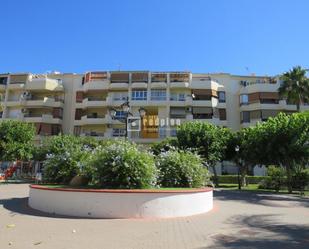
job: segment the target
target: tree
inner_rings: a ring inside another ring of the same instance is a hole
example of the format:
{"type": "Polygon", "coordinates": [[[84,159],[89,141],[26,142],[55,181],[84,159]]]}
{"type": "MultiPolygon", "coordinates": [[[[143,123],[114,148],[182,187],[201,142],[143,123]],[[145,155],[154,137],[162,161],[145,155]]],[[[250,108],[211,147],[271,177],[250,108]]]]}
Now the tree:
{"type": "Polygon", "coordinates": [[[282,84],[279,88],[279,95],[282,97],[286,98],[288,103],[296,104],[298,113],[300,110],[300,105],[301,105],[309,101],[309,81],[307,77],[306,76],[306,70],[300,67],[301,66],[297,66],[293,68],[288,72],[286,72],[279,78],[282,80],[282,84]]]}
{"type": "Polygon", "coordinates": [[[35,134],[35,129],[33,125],[28,123],[12,120],[7,120],[0,123],[0,160],[4,161],[27,160],[31,159],[33,150],[33,141],[35,134]]]}
{"type": "Polygon", "coordinates": [[[257,161],[261,164],[268,165],[272,164],[281,166],[286,168],[287,176],[287,182],[289,193],[292,193],[292,170],[294,165],[303,163],[304,162],[308,162],[309,158],[309,116],[302,113],[297,113],[292,115],[288,115],[281,113],[273,118],[269,118],[266,122],[258,123],[253,130],[254,134],[251,146],[252,149],[257,161]]]}
{"type": "Polygon", "coordinates": [[[194,121],[196,122],[188,122],[181,125],[177,130],[177,136],[179,147],[183,149],[187,149],[190,148],[195,149],[213,170],[214,176],[214,182],[217,187],[218,181],[217,174],[215,166],[217,162],[223,160],[226,149],[228,140],[231,133],[228,129],[216,126],[206,122],[194,121]]]}
{"type": "Polygon", "coordinates": [[[255,138],[253,137],[255,136],[254,127],[245,128],[237,132],[230,134],[225,155],[225,160],[229,160],[234,161],[238,168],[238,174],[242,177],[238,180],[239,190],[241,187],[246,185],[246,177],[249,165],[254,165],[258,163],[254,148],[252,142],[255,138]]]}

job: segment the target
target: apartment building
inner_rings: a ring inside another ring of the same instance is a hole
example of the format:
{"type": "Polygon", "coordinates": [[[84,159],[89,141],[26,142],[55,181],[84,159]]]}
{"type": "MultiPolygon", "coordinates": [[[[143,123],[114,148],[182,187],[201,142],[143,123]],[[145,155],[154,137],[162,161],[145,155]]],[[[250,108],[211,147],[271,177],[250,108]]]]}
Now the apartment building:
{"type": "MultiPolygon", "coordinates": [[[[1,120],[16,119],[35,124],[38,140],[45,136],[55,135],[60,133],[73,134],[80,136],[92,136],[100,139],[125,136],[127,134],[130,140],[142,143],[150,143],[169,136],[175,136],[177,125],[187,121],[198,120],[229,128],[235,130],[255,124],[281,112],[291,113],[296,111],[296,106],[288,103],[284,100],[279,98],[278,89],[280,82],[279,77],[253,76],[240,76],[222,73],[216,74],[201,74],[185,72],[114,71],[108,72],[88,72],[84,74],[64,73],[55,72],[47,74],[16,73],[0,74],[1,120]],[[125,114],[121,106],[128,101],[130,108],[130,116],[141,118],[140,129],[126,132],[126,125],[123,121],[125,114]],[[144,116],[139,115],[142,107],[144,116]]],[[[300,110],[309,110],[309,105],[303,105],[300,110]]]]}

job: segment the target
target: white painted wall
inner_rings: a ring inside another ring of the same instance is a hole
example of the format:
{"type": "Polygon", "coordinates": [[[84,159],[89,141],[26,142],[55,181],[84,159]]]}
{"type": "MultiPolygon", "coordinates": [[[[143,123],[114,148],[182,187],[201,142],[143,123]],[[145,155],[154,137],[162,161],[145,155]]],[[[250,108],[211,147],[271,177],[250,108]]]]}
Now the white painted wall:
{"type": "Polygon", "coordinates": [[[124,193],[102,192],[82,192],[60,191],[55,189],[51,190],[46,190],[30,188],[29,201],[29,206],[35,209],[49,213],[81,217],[104,218],[158,218],[181,217],[194,215],[204,213],[212,209],[213,205],[213,191],[201,192],[191,192],[169,193],[159,192],[137,193],[133,191],[124,193]]]}

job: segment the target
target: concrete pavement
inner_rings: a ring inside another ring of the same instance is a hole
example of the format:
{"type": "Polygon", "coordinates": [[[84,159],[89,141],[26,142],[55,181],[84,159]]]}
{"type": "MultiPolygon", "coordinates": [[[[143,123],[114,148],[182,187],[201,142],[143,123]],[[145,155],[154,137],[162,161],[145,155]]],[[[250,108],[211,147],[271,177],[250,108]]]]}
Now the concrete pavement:
{"type": "Polygon", "coordinates": [[[175,249],[190,248],[196,249],[217,248],[248,248],[252,249],[259,248],[275,249],[292,248],[309,248],[309,199],[282,195],[266,194],[258,194],[249,192],[227,191],[229,190],[215,191],[215,207],[211,212],[201,215],[186,218],[138,220],[134,219],[80,219],[48,215],[31,209],[27,206],[28,184],[0,184],[0,249],[12,248],[25,249],[31,248],[58,249],[110,249],[171,248],[175,249]]]}

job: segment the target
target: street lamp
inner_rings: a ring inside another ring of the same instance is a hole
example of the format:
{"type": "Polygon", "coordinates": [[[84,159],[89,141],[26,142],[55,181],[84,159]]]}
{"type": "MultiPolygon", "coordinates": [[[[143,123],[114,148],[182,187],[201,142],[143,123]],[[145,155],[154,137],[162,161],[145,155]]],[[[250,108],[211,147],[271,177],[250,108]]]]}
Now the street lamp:
{"type": "Polygon", "coordinates": [[[238,154],[240,150],[240,149],[239,145],[237,145],[235,146],[236,158],[236,162],[238,169],[238,189],[241,190],[240,175],[240,165],[238,163],[238,154]]]}
{"type": "MultiPolygon", "coordinates": [[[[131,122],[133,123],[134,121],[130,119],[128,119],[129,116],[133,116],[133,115],[130,111],[130,107],[129,98],[127,97],[126,101],[122,104],[120,106],[124,114],[124,116],[119,118],[120,117],[116,117],[117,110],[113,108],[110,108],[109,111],[110,115],[113,119],[117,119],[119,121],[123,123],[125,123],[125,138],[129,137],[128,136],[128,123],[131,122]]],[[[146,111],[143,107],[139,108],[139,114],[142,119],[146,114],[146,111]]]]}

